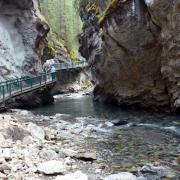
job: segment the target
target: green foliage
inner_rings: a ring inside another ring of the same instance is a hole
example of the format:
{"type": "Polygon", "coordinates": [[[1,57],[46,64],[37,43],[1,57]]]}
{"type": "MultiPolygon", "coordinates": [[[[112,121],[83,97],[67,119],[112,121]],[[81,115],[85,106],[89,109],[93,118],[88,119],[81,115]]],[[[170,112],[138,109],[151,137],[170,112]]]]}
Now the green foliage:
{"type": "Polygon", "coordinates": [[[92,84],[90,80],[88,79],[86,79],[84,83],[86,88],[91,87],[92,87],[92,84]]]}
{"type": "Polygon", "coordinates": [[[60,39],[58,37],[55,33],[50,32],[47,37],[48,42],[48,46],[51,52],[51,54],[54,58],[56,54],[56,46],[58,46],[62,48],[66,53],[67,51],[67,50],[64,45],[64,42],[60,39]]]}
{"type": "Polygon", "coordinates": [[[93,3],[89,1],[86,6],[86,11],[89,12],[93,13],[95,16],[98,16],[100,12],[98,5],[97,6],[96,2],[93,2],[93,3]]]}
{"type": "Polygon", "coordinates": [[[65,46],[64,47],[65,42],[61,39],[58,37],[58,35],[50,31],[50,32],[47,37],[48,43],[49,44],[54,47],[57,46],[61,47],[66,53],[67,51],[67,50],[65,46]]]}
{"type": "Polygon", "coordinates": [[[79,15],[74,7],[74,0],[40,0],[40,5],[42,14],[44,15],[50,25],[51,31],[50,35],[48,37],[51,42],[51,40],[56,44],[60,44],[61,47],[66,47],[68,51],[69,52],[70,52],[72,57],[80,56],[79,55],[78,51],[79,47],[79,43],[77,39],[77,35],[81,33],[82,27],[82,23],[79,15]]]}
{"type": "Polygon", "coordinates": [[[106,9],[99,18],[99,22],[100,26],[101,26],[109,15],[116,10],[118,6],[119,0],[112,0],[112,1],[108,6],[106,9]]]}
{"type": "Polygon", "coordinates": [[[56,53],[56,48],[55,50],[54,46],[52,42],[48,42],[48,47],[50,50],[52,57],[55,57],[56,53]]]}
{"type": "Polygon", "coordinates": [[[78,60],[80,56],[78,52],[75,50],[71,50],[69,54],[70,54],[70,58],[73,60],[78,60]]]}

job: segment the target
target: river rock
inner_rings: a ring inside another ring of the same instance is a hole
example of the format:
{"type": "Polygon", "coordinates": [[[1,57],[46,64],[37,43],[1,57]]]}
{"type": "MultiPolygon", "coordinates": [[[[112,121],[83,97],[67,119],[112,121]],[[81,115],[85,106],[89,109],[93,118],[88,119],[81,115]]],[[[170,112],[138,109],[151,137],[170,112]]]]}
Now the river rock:
{"type": "Polygon", "coordinates": [[[39,154],[40,158],[47,160],[53,160],[57,158],[57,154],[54,150],[50,149],[43,148],[40,152],[39,154]]]}
{"type": "Polygon", "coordinates": [[[7,178],[8,177],[4,174],[0,172],[0,178],[5,179],[3,178],[7,178]]]}
{"type": "Polygon", "coordinates": [[[12,158],[12,150],[8,148],[1,148],[0,151],[0,156],[6,160],[11,160],[12,158]]]}
{"type": "Polygon", "coordinates": [[[71,149],[68,149],[62,148],[60,152],[60,154],[61,154],[67,157],[75,157],[78,153],[78,152],[71,149]]]}
{"type": "Polygon", "coordinates": [[[24,145],[28,145],[33,143],[34,141],[32,137],[31,136],[27,136],[25,137],[24,137],[22,142],[24,145]]]}
{"type": "Polygon", "coordinates": [[[172,178],[176,177],[176,175],[171,168],[162,166],[156,166],[158,167],[151,165],[153,164],[148,164],[144,165],[140,170],[139,168],[138,175],[141,177],[155,179],[160,179],[164,177],[168,178],[170,177],[174,177],[172,178]]]}
{"type": "Polygon", "coordinates": [[[126,172],[120,172],[122,173],[114,174],[110,175],[105,177],[105,178],[102,179],[104,180],[137,180],[137,177],[130,173],[126,172]]]}
{"type": "Polygon", "coordinates": [[[66,166],[71,166],[73,162],[71,158],[70,157],[66,157],[64,160],[64,164],[68,165],[66,166]]]}
{"type": "Polygon", "coordinates": [[[37,169],[38,172],[48,175],[60,174],[64,174],[66,172],[66,168],[63,162],[61,161],[54,160],[50,161],[44,162],[40,164],[39,165],[37,169]]]}
{"type": "Polygon", "coordinates": [[[56,180],[88,180],[88,177],[85,173],[84,175],[81,171],[77,171],[74,173],[68,174],[63,176],[59,176],[54,179],[56,180]]]}
{"type": "Polygon", "coordinates": [[[121,126],[129,124],[128,123],[128,122],[123,120],[120,120],[113,122],[114,126],[121,126]]]}
{"type": "Polygon", "coordinates": [[[1,134],[0,135],[0,144],[2,144],[5,140],[4,136],[1,134]]]}
{"type": "Polygon", "coordinates": [[[107,127],[111,127],[115,125],[111,122],[105,122],[105,125],[107,125],[107,127]]]}
{"type": "Polygon", "coordinates": [[[84,161],[93,161],[97,159],[96,154],[97,153],[77,153],[77,154],[73,156],[73,158],[84,161]]]}
{"type": "Polygon", "coordinates": [[[35,124],[31,123],[28,125],[28,130],[34,138],[41,140],[44,140],[45,136],[45,133],[43,129],[35,124]]]}
{"type": "Polygon", "coordinates": [[[10,166],[6,163],[5,162],[2,164],[0,164],[0,171],[3,172],[9,170],[7,171],[11,170],[10,166]]]}

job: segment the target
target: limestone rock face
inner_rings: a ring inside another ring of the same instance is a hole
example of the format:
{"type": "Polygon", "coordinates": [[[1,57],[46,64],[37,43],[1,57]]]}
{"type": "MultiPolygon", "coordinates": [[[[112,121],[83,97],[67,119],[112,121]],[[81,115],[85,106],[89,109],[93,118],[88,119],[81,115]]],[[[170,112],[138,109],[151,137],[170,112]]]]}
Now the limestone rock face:
{"type": "Polygon", "coordinates": [[[93,78],[96,85],[94,92],[94,96],[95,100],[117,103],[119,105],[134,105],[147,108],[170,109],[177,110],[180,105],[180,101],[179,97],[180,93],[179,88],[179,60],[180,25],[179,20],[180,2],[176,0],[171,1],[167,0],[129,0],[107,1],[96,1],[96,8],[99,12],[98,16],[89,8],[87,4],[83,4],[81,8],[81,15],[84,22],[83,33],[80,38],[81,45],[80,50],[83,56],[87,58],[92,70],[93,78]]]}
{"type": "Polygon", "coordinates": [[[0,70],[0,80],[10,78],[19,77],[24,75],[35,74],[41,70],[40,61],[41,54],[43,47],[43,40],[49,30],[49,28],[47,24],[41,15],[38,8],[38,0],[20,0],[22,1],[15,0],[0,0],[0,63],[1,61],[0,70]]]}

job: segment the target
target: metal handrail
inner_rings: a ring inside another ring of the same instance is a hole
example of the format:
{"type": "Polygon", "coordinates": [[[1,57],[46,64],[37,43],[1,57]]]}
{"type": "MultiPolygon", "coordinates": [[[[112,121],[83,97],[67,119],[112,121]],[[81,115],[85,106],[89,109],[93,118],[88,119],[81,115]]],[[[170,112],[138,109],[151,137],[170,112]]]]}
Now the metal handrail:
{"type": "MultiPolygon", "coordinates": [[[[10,79],[6,81],[0,82],[0,101],[6,102],[5,101],[5,100],[16,94],[20,94],[27,90],[30,90],[34,88],[35,87],[40,87],[43,85],[47,85],[45,84],[50,83],[56,81],[56,74],[53,80],[53,76],[51,76],[51,73],[43,73],[39,75],[31,77],[24,77],[12,79],[10,79]]],[[[83,67],[87,66],[87,62],[83,61],[77,61],[79,62],[63,63],[55,63],[53,64],[57,71],[61,69],[67,69],[79,67],[83,67]]]]}
{"type": "Polygon", "coordinates": [[[56,81],[56,75],[54,79],[52,78],[51,73],[48,74],[44,73],[42,74],[37,76],[31,77],[21,78],[15,79],[10,82],[6,83],[7,82],[0,83],[0,100],[4,102],[5,102],[6,99],[11,97],[12,96],[16,94],[19,94],[23,92],[24,91],[30,90],[35,87],[41,87],[42,85],[46,85],[47,83],[51,83],[55,81],[56,81]]]}

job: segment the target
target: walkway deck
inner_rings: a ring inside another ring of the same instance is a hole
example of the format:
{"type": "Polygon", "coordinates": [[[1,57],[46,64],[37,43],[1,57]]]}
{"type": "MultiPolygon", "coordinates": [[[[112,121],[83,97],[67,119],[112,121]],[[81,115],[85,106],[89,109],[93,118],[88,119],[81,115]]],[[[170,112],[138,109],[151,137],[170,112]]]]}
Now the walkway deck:
{"type": "MultiPolygon", "coordinates": [[[[4,105],[5,105],[5,102],[9,99],[32,91],[46,86],[52,84],[56,82],[56,78],[53,79],[51,75],[52,74],[44,74],[46,73],[33,77],[25,77],[14,79],[9,80],[0,83],[0,103],[4,105]]],[[[67,64],[68,63],[57,63],[52,65],[56,68],[56,72],[57,71],[64,69],[72,69],[76,68],[85,67],[87,66],[87,63],[83,61],[78,61],[80,62],[75,62],[67,64]]]]}

